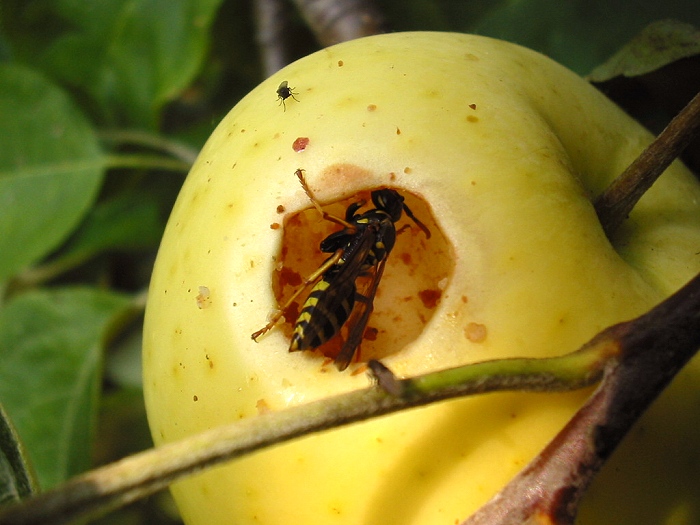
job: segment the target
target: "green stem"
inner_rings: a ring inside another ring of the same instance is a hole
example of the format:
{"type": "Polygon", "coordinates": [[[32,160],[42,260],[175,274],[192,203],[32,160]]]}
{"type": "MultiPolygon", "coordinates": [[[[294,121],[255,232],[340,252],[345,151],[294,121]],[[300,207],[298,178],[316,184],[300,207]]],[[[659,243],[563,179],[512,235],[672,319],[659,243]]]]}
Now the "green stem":
{"type": "Polygon", "coordinates": [[[152,154],[112,154],[106,156],[105,160],[107,169],[147,169],[187,173],[191,167],[190,163],[179,160],[152,154]]]}
{"type": "Polygon", "coordinates": [[[445,370],[407,379],[399,380],[386,374],[386,369],[377,373],[377,363],[369,364],[378,380],[380,387],[392,394],[403,398],[408,401],[417,400],[422,404],[460,395],[470,395],[494,391],[513,390],[536,392],[568,391],[588,386],[599,380],[608,361],[607,357],[616,354],[618,350],[616,343],[603,336],[593,340],[577,351],[560,357],[548,358],[517,358],[489,361],[445,370]]]}
{"type": "Polygon", "coordinates": [[[178,159],[192,165],[197,157],[198,151],[180,142],[155,134],[140,130],[103,130],[99,132],[100,139],[117,143],[130,144],[160,150],[168,153],[178,159]]]}
{"type": "Polygon", "coordinates": [[[12,293],[15,294],[20,290],[38,286],[54,278],[79,266],[88,260],[94,255],[92,252],[81,252],[68,255],[37,266],[28,268],[14,277],[11,282],[12,293]]]}

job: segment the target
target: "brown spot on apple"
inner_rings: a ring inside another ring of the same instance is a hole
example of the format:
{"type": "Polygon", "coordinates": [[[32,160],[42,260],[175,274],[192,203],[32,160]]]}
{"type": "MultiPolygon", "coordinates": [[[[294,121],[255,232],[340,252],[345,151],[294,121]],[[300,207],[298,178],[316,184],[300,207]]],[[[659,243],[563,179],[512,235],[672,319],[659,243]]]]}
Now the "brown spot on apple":
{"type": "Polygon", "coordinates": [[[365,330],[363,337],[365,340],[372,341],[376,341],[378,335],[378,331],[376,328],[372,327],[367,327],[365,330]]]}
{"type": "Polygon", "coordinates": [[[204,309],[210,306],[211,302],[210,291],[208,287],[204,286],[199,286],[198,290],[199,292],[196,298],[197,307],[200,309],[204,309]]]}
{"type": "Polygon", "coordinates": [[[426,290],[421,290],[418,295],[422,302],[425,307],[429,309],[434,309],[437,305],[441,296],[442,292],[438,289],[428,289],[426,290]]]}
{"type": "Polygon", "coordinates": [[[270,412],[271,410],[269,405],[265,399],[259,399],[256,404],[256,408],[257,410],[260,415],[270,412]]]}
{"type": "Polygon", "coordinates": [[[469,322],[465,330],[465,334],[468,340],[475,343],[481,343],[486,339],[487,335],[487,329],[485,325],[479,323],[469,322]]]}
{"type": "Polygon", "coordinates": [[[303,281],[302,276],[298,272],[294,271],[287,267],[283,265],[279,273],[278,281],[281,286],[289,286],[296,287],[301,285],[303,281]]]}
{"type": "MultiPolygon", "coordinates": [[[[339,194],[344,189],[348,189],[362,187],[365,181],[369,181],[373,179],[372,172],[354,164],[344,163],[336,163],[327,167],[315,176],[308,173],[306,179],[318,199],[325,200],[328,193],[333,192],[336,199],[347,197],[350,194],[339,194]]],[[[344,210],[342,210],[336,215],[344,216],[344,210]]],[[[318,213],[314,214],[318,220],[318,213]]]]}
{"type": "Polygon", "coordinates": [[[292,149],[296,152],[300,152],[305,150],[309,144],[310,140],[308,137],[299,137],[293,142],[292,147],[292,149]]]}

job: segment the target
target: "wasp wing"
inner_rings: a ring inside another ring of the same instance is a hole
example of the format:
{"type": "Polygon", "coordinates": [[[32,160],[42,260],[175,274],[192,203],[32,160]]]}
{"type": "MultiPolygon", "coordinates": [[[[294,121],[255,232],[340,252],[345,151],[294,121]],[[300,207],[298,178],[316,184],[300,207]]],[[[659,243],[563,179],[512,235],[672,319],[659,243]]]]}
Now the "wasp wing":
{"type": "Polygon", "coordinates": [[[334,336],[346,321],[354,306],[356,292],[355,281],[362,271],[366,260],[376,239],[373,229],[365,228],[358,236],[343,252],[341,256],[342,261],[329,268],[324,274],[322,279],[312,289],[303,306],[295,327],[290,346],[290,351],[316,348],[334,336]]]}
{"type": "Polygon", "coordinates": [[[369,278],[362,292],[356,292],[355,308],[348,324],[349,328],[349,332],[348,337],[344,343],[342,348],[335,360],[335,364],[340,371],[345,370],[350,363],[355,353],[363,338],[366,326],[373,309],[373,303],[376,292],[384,270],[386,257],[377,263],[377,265],[374,271],[369,278]]]}

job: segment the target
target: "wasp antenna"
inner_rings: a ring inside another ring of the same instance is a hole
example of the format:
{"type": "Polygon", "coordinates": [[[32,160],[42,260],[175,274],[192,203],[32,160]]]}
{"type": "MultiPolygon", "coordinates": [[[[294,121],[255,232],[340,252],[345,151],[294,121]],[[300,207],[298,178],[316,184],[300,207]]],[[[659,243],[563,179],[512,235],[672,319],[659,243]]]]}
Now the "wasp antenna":
{"type": "Polygon", "coordinates": [[[428,240],[431,236],[430,230],[416,217],[415,217],[413,213],[408,206],[404,202],[403,207],[405,212],[413,221],[425,234],[428,240]]]}

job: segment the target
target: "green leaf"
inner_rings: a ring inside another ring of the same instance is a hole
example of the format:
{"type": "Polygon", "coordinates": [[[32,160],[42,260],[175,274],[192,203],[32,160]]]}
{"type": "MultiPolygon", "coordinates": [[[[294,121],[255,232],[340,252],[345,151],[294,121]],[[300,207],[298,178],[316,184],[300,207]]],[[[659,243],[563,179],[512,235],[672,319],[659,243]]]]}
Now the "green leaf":
{"type": "Polygon", "coordinates": [[[0,505],[18,501],[30,495],[35,491],[34,482],[26,460],[23,448],[16,433],[3,408],[0,405],[0,505]]]}
{"type": "Polygon", "coordinates": [[[48,488],[89,467],[91,462],[91,443],[94,431],[98,405],[97,398],[101,383],[103,348],[106,336],[115,321],[126,312],[130,305],[129,299],[121,295],[87,288],[73,288],[51,291],[36,291],[21,295],[10,302],[0,312],[0,361],[4,364],[0,369],[0,399],[14,422],[36,470],[40,486],[48,488]]]}
{"type": "Polygon", "coordinates": [[[156,248],[166,226],[159,210],[159,204],[154,196],[144,191],[143,186],[140,192],[128,190],[109,199],[97,203],[89,212],[74,234],[56,255],[46,262],[18,275],[19,281],[26,286],[33,286],[50,280],[85,263],[94,257],[104,252],[115,251],[126,251],[156,248]]]}
{"type": "Polygon", "coordinates": [[[593,82],[602,82],[618,76],[633,77],[643,75],[659,69],[674,62],[682,59],[700,55],[700,31],[696,29],[692,25],[673,20],[663,20],[649,25],[607,61],[593,70],[589,76],[589,80],[593,82]]]}
{"type": "Polygon", "coordinates": [[[134,192],[119,195],[111,199],[97,204],[89,213],[58,259],[52,263],[68,260],[82,262],[101,252],[109,250],[131,250],[151,247],[157,244],[163,232],[164,225],[159,217],[158,203],[148,195],[138,194],[134,192]]]}
{"type": "Polygon", "coordinates": [[[105,123],[112,125],[131,125],[154,128],[157,124],[163,104],[173,99],[188,85],[199,70],[209,45],[208,31],[221,0],[103,0],[86,4],[83,0],[56,0],[50,7],[56,17],[70,25],[70,29],[61,33],[45,51],[41,59],[43,66],[57,78],[86,92],[97,105],[105,123]]]}
{"type": "Polygon", "coordinates": [[[488,13],[464,30],[512,41],[544,53],[581,74],[586,74],[610,56],[634,35],[651,22],[661,19],[674,18],[700,25],[700,11],[696,0],[643,0],[632,2],[625,0],[545,0],[509,1],[501,0],[488,13]]]}
{"type": "MultiPolygon", "coordinates": [[[[688,24],[672,20],[663,20],[649,25],[606,62],[592,71],[588,78],[593,84],[634,118],[657,135],[668,123],[700,90],[700,31],[688,24]]],[[[700,137],[696,137],[680,156],[690,169],[700,173],[700,137]]]]}
{"type": "Polygon", "coordinates": [[[103,158],[91,127],[62,91],[34,71],[13,64],[0,64],[0,211],[0,282],[44,256],[62,242],[81,219],[95,198],[103,177],[103,158]]]}

